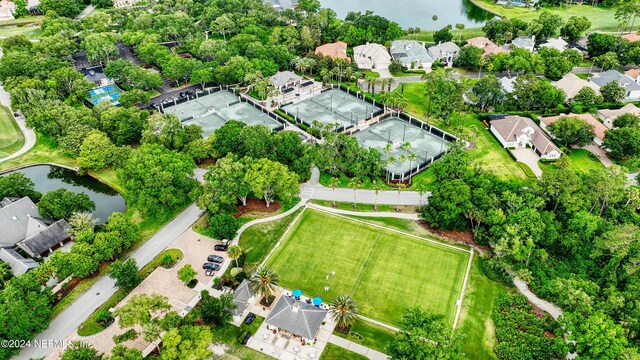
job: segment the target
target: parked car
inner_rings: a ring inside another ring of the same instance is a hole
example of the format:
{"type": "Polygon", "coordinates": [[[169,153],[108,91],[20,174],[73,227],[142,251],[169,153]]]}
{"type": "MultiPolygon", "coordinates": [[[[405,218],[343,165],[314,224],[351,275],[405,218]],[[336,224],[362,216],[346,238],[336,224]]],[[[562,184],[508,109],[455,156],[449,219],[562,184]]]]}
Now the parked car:
{"type": "Polygon", "coordinates": [[[215,273],[215,271],[211,269],[207,269],[205,272],[205,275],[208,276],[213,276],[215,273]]]}
{"type": "Polygon", "coordinates": [[[250,312],[247,316],[245,320],[246,325],[247,324],[250,324],[255,320],[256,316],[255,314],[250,312]]]}
{"type": "Polygon", "coordinates": [[[247,332],[242,340],[242,345],[246,345],[251,336],[251,333],[249,332],[247,332]]]}
{"type": "Polygon", "coordinates": [[[220,269],[220,265],[208,262],[203,264],[203,269],[216,271],[220,269]]]}
{"type": "Polygon", "coordinates": [[[229,241],[225,239],[220,243],[215,245],[214,248],[215,251],[227,251],[229,245],[229,241]]]}
{"type": "Polygon", "coordinates": [[[207,259],[208,262],[218,263],[222,263],[224,260],[224,258],[220,256],[216,255],[209,255],[207,259]]]}

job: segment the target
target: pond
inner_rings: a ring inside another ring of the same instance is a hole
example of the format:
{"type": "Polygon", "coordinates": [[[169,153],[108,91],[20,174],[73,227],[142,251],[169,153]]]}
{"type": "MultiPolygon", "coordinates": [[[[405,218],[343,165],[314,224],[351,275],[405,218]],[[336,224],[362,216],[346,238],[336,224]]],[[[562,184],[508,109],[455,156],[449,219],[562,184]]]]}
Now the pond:
{"type": "Polygon", "coordinates": [[[6,175],[16,172],[22,173],[33,181],[35,185],[35,189],[43,194],[56,189],[63,188],[78,193],[83,192],[87,194],[96,205],[96,209],[92,212],[93,217],[98,219],[98,224],[103,224],[113,212],[124,212],[126,208],[126,204],[124,198],[112,188],[90,176],[86,175],[80,175],[74,171],[54,166],[44,165],[37,165],[11,172],[6,175]]]}
{"type": "Polygon", "coordinates": [[[468,28],[481,26],[488,20],[494,17],[494,15],[476,6],[469,0],[403,0],[399,1],[379,0],[320,0],[321,5],[332,9],[336,12],[339,18],[344,19],[349,11],[363,12],[370,10],[376,14],[387,18],[400,24],[401,28],[417,27],[424,29],[438,29],[450,24],[455,28],[455,23],[462,23],[468,28]],[[431,20],[433,15],[437,15],[438,19],[435,23],[431,20]]]}

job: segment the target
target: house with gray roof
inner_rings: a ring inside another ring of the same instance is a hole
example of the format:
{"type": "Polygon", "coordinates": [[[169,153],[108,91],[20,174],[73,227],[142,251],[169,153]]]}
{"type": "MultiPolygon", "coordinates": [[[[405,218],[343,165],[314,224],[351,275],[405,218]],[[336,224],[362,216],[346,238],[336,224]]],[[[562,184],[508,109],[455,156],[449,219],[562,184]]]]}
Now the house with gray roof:
{"type": "Polygon", "coordinates": [[[302,77],[290,71],[281,71],[268,78],[269,83],[277,89],[281,91],[287,88],[300,85],[300,81],[302,80],[302,77]]]}
{"type": "Polygon", "coordinates": [[[38,258],[46,255],[70,239],[68,232],[70,227],[66,221],[62,220],[49,224],[42,219],[35,204],[27,196],[19,199],[6,198],[2,200],[0,208],[0,228],[2,232],[0,239],[0,250],[4,250],[0,259],[9,264],[17,275],[37,266],[36,262],[21,255],[20,251],[33,258],[38,258]]]}
{"type": "Polygon", "coordinates": [[[543,159],[558,159],[561,155],[561,150],[555,145],[551,139],[547,137],[543,130],[529,118],[509,115],[496,118],[490,121],[490,130],[505,148],[512,148],[516,149],[530,147],[543,159]]]}
{"type": "Polygon", "coordinates": [[[249,305],[249,303],[253,301],[256,296],[250,288],[249,283],[245,278],[236,289],[233,294],[233,302],[237,307],[234,309],[230,309],[229,312],[234,316],[234,320],[239,321],[244,317],[245,312],[249,305]]]}
{"type": "Polygon", "coordinates": [[[353,60],[355,61],[359,69],[387,69],[391,62],[391,57],[386,47],[380,44],[370,43],[367,42],[365,45],[360,45],[353,48],[354,55],[353,60]]]}
{"type": "Polygon", "coordinates": [[[406,67],[410,69],[423,68],[428,71],[430,70],[434,60],[428,51],[422,43],[412,40],[397,40],[392,42],[390,52],[392,57],[400,62],[406,67]]]}
{"type": "Polygon", "coordinates": [[[281,296],[274,306],[268,317],[265,321],[268,325],[301,337],[311,341],[315,338],[328,312],[328,311],[307,303],[285,296],[281,296]]]}
{"type": "Polygon", "coordinates": [[[428,50],[433,59],[442,61],[450,65],[451,65],[454,59],[458,57],[460,49],[455,43],[451,42],[445,42],[428,48],[428,50]]]}
{"type": "Polygon", "coordinates": [[[640,84],[636,83],[634,79],[627,75],[614,70],[607,71],[595,74],[590,81],[600,87],[604,86],[612,82],[616,82],[623,87],[626,91],[625,100],[629,100],[631,101],[640,99],[640,84]]]}
{"type": "Polygon", "coordinates": [[[523,48],[533,52],[535,47],[535,36],[531,36],[533,37],[519,37],[515,39],[513,39],[511,43],[503,45],[504,50],[509,50],[512,48],[510,47],[519,48],[523,48]]]}

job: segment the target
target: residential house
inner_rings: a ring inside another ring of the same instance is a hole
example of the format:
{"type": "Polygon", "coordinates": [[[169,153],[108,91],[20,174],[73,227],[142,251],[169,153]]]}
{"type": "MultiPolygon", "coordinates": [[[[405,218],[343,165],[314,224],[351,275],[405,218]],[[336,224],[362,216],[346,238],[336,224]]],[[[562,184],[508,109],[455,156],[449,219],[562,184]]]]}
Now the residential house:
{"type": "Polygon", "coordinates": [[[454,59],[458,57],[460,49],[455,43],[451,42],[445,42],[428,48],[428,52],[434,60],[439,60],[447,64],[451,65],[454,59]]]}
{"type": "Polygon", "coordinates": [[[587,87],[591,88],[598,94],[600,94],[599,86],[596,84],[583,79],[572,73],[567,73],[563,78],[555,82],[552,82],[552,85],[557,88],[564,91],[567,97],[567,100],[570,101],[575,97],[582,88],[587,87]]]}
{"type": "Polygon", "coordinates": [[[423,68],[429,72],[433,64],[434,60],[433,58],[423,44],[419,42],[411,40],[397,40],[392,42],[390,50],[391,55],[394,59],[399,61],[406,67],[410,69],[423,68]]]}
{"type": "Polygon", "coordinates": [[[511,77],[504,77],[500,78],[499,81],[505,93],[508,94],[512,93],[514,90],[514,84],[517,77],[509,78],[511,77]]]}
{"type": "Polygon", "coordinates": [[[263,0],[263,3],[267,3],[272,5],[276,10],[280,11],[288,9],[293,9],[297,7],[298,5],[298,0],[263,0]]]}
{"type": "Polygon", "coordinates": [[[272,309],[265,321],[270,328],[277,328],[280,332],[284,331],[296,336],[304,338],[307,342],[311,342],[316,336],[328,312],[328,311],[302,301],[286,296],[281,296],[272,309]]]}
{"type": "Polygon", "coordinates": [[[11,1],[3,0],[1,1],[0,2],[0,20],[10,20],[14,19],[14,14],[16,10],[16,4],[11,1]]]}
{"type": "Polygon", "coordinates": [[[525,117],[511,115],[498,117],[490,121],[490,130],[505,148],[521,148],[530,147],[543,159],[558,159],[561,155],[560,149],[546,136],[541,128],[530,119],[525,117]]]}
{"type": "Polygon", "coordinates": [[[625,70],[625,74],[631,78],[637,83],[640,83],[640,69],[630,69],[626,71],[625,70]]]}
{"type": "Polygon", "coordinates": [[[626,92],[625,96],[625,100],[631,100],[631,101],[640,99],[640,84],[636,83],[636,81],[627,75],[619,72],[615,70],[611,70],[595,74],[590,81],[601,87],[606,85],[612,82],[616,82],[625,88],[626,92]]]}
{"type": "Polygon", "coordinates": [[[534,52],[535,44],[535,36],[531,36],[533,37],[519,37],[515,39],[513,39],[511,43],[503,45],[503,49],[508,50],[510,50],[512,45],[515,48],[523,48],[529,50],[529,51],[534,52]]]}
{"type": "Polygon", "coordinates": [[[562,52],[563,51],[567,48],[569,44],[563,39],[561,38],[550,38],[545,42],[541,44],[540,45],[541,48],[548,48],[555,49],[562,52]]]}
{"type": "Polygon", "coordinates": [[[475,46],[484,50],[483,57],[485,57],[490,55],[494,55],[499,53],[506,52],[506,50],[492,42],[492,41],[485,37],[474,37],[476,38],[471,38],[467,40],[467,46],[475,46]]]}
{"type": "Polygon", "coordinates": [[[621,115],[629,113],[635,115],[640,116],[640,109],[635,105],[630,103],[619,109],[602,109],[598,110],[597,115],[598,117],[603,123],[607,128],[612,129],[614,120],[621,115]]]}
{"type": "Polygon", "coordinates": [[[330,57],[334,60],[338,59],[342,59],[350,62],[352,60],[346,55],[347,45],[345,42],[339,41],[334,43],[329,43],[322,45],[318,46],[315,50],[315,54],[318,55],[326,56],[330,57]]]}
{"type": "Polygon", "coordinates": [[[606,126],[590,114],[579,114],[571,113],[567,115],[563,114],[558,116],[546,117],[540,118],[540,126],[548,132],[552,136],[547,127],[553,123],[564,117],[572,117],[580,119],[589,124],[593,126],[594,142],[596,145],[601,146],[604,140],[606,131],[608,130],[606,126]]]}
{"type": "Polygon", "coordinates": [[[359,69],[388,69],[391,62],[391,57],[386,47],[380,44],[370,43],[368,42],[364,45],[357,46],[353,48],[354,54],[354,59],[359,69]]]}
{"type": "Polygon", "coordinates": [[[234,321],[238,322],[242,320],[246,314],[247,309],[249,304],[255,299],[255,295],[251,289],[247,280],[245,278],[240,284],[233,294],[233,302],[237,308],[229,310],[234,317],[234,321]]]}
{"type": "Polygon", "coordinates": [[[0,253],[0,259],[8,263],[17,274],[25,272],[34,267],[34,261],[21,255],[18,250],[22,251],[32,258],[39,258],[47,255],[70,239],[68,232],[69,226],[65,220],[60,220],[51,224],[44,221],[41,217],[35,204],[27,196],[19,199],[5,198],[0,205],[0,228],[3,234],[0,238],[0,249],[5,250],[0,253]]]}
{"type": "Polygon", "coordinates": [[[300,83],[303,78],[300,76],[290,71],[281,71],[268,78],[269,84],[279,90],[277,91],[283,92],[284,90],[292,88],[300,85],[300,83]]]}

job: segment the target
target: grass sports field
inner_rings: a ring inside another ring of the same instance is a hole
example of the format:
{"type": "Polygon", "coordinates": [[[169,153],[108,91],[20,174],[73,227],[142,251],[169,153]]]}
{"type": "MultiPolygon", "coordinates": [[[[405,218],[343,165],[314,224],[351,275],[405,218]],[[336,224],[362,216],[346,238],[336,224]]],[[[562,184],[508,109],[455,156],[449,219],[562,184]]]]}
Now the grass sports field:
{"type": "Polygon", "coordinates": [[[13,153],[20,149],[24,143],[24,138],[21,131],[12,116],[8,108],[0,105],[0,157],[4,157],[13,153]]]}
{"type": "Polygon", "coordinates": [[[326,302],[341,294],[351,294],[358,304],[360,314],[386,323],[397,325],[405,308],[418,306],[427,311],[442,314],[452,323],[455,315],[457,298],[459,298],[470,254],[465,250],[388,230],[354,220],[314,210],[307,209],[266,263],[280,275],[280,285],[290,290],[301,289],[306,296],[321,296],[326,302]],[[330,290],[325,293],[324,286],[329,286],[330,290]]]}

